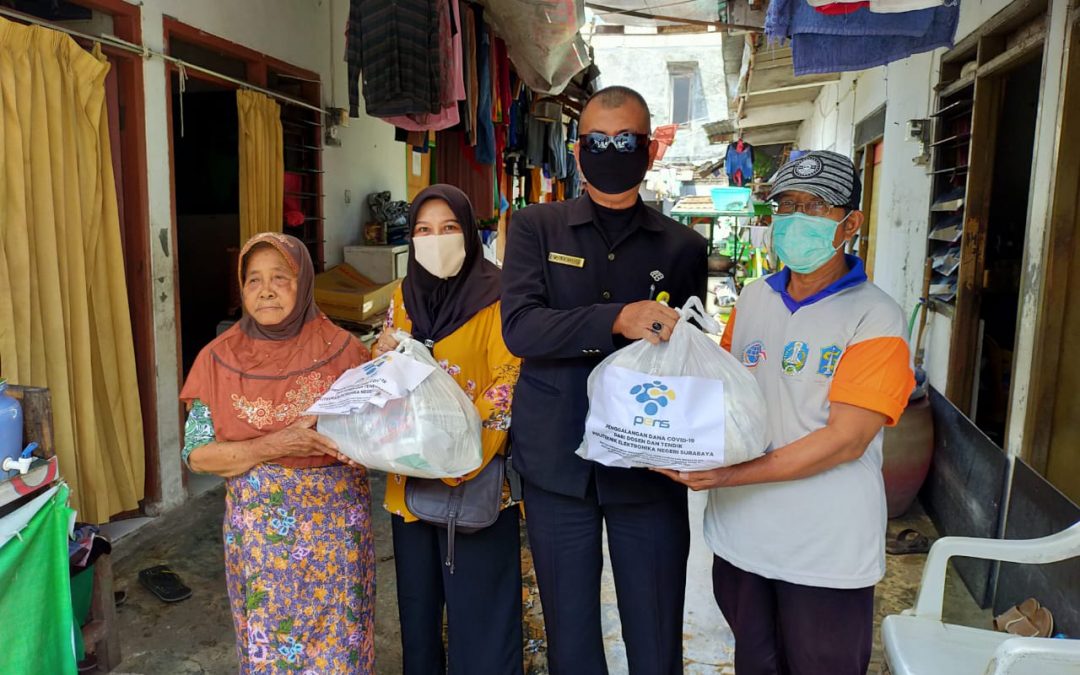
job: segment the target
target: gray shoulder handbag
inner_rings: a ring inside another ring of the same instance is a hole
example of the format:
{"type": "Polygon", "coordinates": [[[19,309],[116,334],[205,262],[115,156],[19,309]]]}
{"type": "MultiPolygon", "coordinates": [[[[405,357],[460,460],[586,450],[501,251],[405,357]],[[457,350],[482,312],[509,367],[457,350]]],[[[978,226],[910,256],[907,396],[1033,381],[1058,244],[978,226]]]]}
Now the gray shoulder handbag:
{"type": "Polygon", "coordinates": [[[497,454],[475,477],[456,486],[451,486],[438,479],[408,478],[405,488],[405,500],[407,509],[423,522],[446,528],[448,540],[446,564],[452,575],[454,571],[454,541],[456,533],[470,534],[491,526],[499,517],[505,478],[507,457],[497,454]]]}

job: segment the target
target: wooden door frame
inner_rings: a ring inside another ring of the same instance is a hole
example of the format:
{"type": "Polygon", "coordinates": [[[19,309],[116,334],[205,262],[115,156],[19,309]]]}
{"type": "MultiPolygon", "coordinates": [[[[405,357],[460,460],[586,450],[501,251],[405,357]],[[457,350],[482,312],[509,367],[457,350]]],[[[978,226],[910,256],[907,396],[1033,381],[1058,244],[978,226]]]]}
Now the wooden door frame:
{"type": "MultiPolygon", "coordinates": [[[[163,38],[164,52],[169,55],[171,39],[178,38],[189,44],[212,50],[245,63],[247,81],[255,86],[267,89],[270,70],[308,80],[303,87],[304,95],[312,105],[321,106],[321,79],[318,73],[304,69],[228,40],[166,15],[163,19],[163,38]]],[[[176,200],[175,151],[172,132],[174,119],[171,82],[173,74],[180,72],[179,66],[171,62],[166,62],[166,113],[168,128],[168,156],[170,171],[170,239],[173,252],[178,253],[178,224],[176,200]]],[[[177,364],[177,381],[182,387],[184,380],[184,367],[182,338],[179,255],[172,255],[173,294],[177,364]]],[[[184,71],[187,77],[218,84],[229,89],[239,89],[235,83],[198,71],[184,71]]],[[[179,428],[182,436],[187,414],[186,406],[178,401],[179,428]]],[[[322,193],[322,175],[316,174],[317,193],[322,193]]],[[[323,205],[320,201],[318,215],[322,215],[323,205]]],[[[322,160],[320,152],[318,169],[322,169],[322,160]]],[[[322,242],[318,250],[322,259],[322,242]]]]}
{"type": "Polygon", "coordinates": [[[871,139],[856,150],[856,154],[861,153],[861,159],[863,171],[862,186],[863,196],[860,208],[864,215],[863,222],[859,232],[859,253],[864,263],[868,278],[873,281],[874,262],[870,255],[870,216],[875,206],[873,195],[873,182],[876,172],[874,158],[874,151],[878,145],[882,145],[882,152],[884,152],[884,134],[871,139]]]}
{"type": "MultiPolygon", "coordinates": [[[[1052,419],[1046,419],[1055,409],[1057,393],[1056,381],[1060,360],[1066,298],[1071,265],[1080,264],[1080,260],[1073,259],[1075,237],[1080,236],[1080,207],[1077,196],[1077,188],[1080,184],[1080,120],[1074,115],[1062,115],[1050,216],[1048,226],[1044,279],[1040,295],[1034,342],[1037,346],[1033,358],[1027,412],[1024,421],[1024,457],[1041,476],[1046,474],[1052,437],[1052,419]]],[[[1080,109],[1080,7],[1072,12],[1066,43],[1066,74],[1062,111],[1080,109]]]]}

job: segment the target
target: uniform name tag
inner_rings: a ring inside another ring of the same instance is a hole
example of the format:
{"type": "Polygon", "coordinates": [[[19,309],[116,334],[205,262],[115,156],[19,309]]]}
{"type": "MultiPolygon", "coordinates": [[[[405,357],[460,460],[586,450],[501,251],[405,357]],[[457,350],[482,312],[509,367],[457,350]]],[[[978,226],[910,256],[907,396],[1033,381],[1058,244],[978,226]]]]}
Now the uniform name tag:
{"type": "Polygon", "coordinates": [[[549,253],[548,261],[553,263],[570,266],[578,268],[583,268],[585,264],[585,259],[583,258],[557,253],[549,253]]]}

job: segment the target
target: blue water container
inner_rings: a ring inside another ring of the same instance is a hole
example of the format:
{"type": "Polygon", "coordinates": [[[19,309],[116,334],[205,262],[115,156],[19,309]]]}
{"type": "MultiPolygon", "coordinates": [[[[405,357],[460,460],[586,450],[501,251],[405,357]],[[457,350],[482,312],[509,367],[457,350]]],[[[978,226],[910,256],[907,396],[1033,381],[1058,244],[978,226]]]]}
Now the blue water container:
{"type": "MultiPolygon", "coordinates": [[[[0,465],[7,458],[18,459],[23,449],[23,414],[20,402],[7,394],[7,380],[0,377],[0,465]]],[[[0,471],[0,478],[6,476],[7,472],[0,471]]]]}

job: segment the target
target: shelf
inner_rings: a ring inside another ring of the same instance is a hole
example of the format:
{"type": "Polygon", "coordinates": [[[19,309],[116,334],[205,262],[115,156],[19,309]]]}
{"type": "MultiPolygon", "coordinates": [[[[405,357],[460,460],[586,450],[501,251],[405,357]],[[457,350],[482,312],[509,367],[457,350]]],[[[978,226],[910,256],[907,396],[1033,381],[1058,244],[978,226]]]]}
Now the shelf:
{"type": "Polygon", "coordinates": [[[931,298],[928,304],[929,310],[952,319],[955,313],[955,300],[951,301],[947,301],[931,298]]]}
{"type": "Polygon", "coordinates": [[[967,173],[970,167],[966,166],[960,166],[958,167],[954,167],[942,169],[937,170],[932,172],[932,175],[955,174],[960,174],[967,173]]]}
{"type": "Polygon", "coordinates": [[[945,106],[931,115],[933,117],[943,117],[967,111],[973,104],[972,100],[965,99],[945,106]]]}
{"type": "Polygon", "coordinates": [[[945,84],[940,85],[939,94],[941,98],[948,98],[974,85],[976,75],[972,74],[967,77],[945,84]]]}
{"type": "Polygon", "coordinates": [[[285,118],[281,120],[282,124],[295,127],[316,127],[320,128],[324,125],[320,122],[316,122],[308,120],[295,120],[285,118]]]}
{"type": "Polygon", "coordinates": [[[951,143],[959,143],[967,141],[970,141],[971,135],[970,133],[963,133],[942,139],[931,144],[931,147],[937,148],[949,145],[951,143]]]}
{"type": "Polygon", "coordinates": [[[307,145],[285,145],[284,148],[286,150],[301,151],[317,151],[323,149],[319,146],[307,145]]]}

